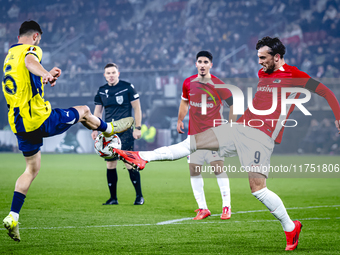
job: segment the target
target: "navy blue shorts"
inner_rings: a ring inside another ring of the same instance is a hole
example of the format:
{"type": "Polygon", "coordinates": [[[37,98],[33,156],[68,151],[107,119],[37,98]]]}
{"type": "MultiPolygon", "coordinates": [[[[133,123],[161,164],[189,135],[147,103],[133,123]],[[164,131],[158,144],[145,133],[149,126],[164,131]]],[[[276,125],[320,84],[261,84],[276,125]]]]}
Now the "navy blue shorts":
{"type": "Polygon", "coordinates": [[[69,129],[72,125],[77,123],[79,119],[79,114],[77,110],[73,108],[65,109],[61,109],[57,108],[52,110],[50,115],[38,129],[31,132],[23,132],[15,134],[18,140],[19,150],[21,150],[24,156],[31,156],[37,153],[40,149],[43,144],[43,137],[49,137],[63,133],[69,129]]]}
{"type": "MultiPolygon", "coordinates": [[[[133,151],[134,149],[134,140],[135,140],[133,136],[133,129],[128,129],[127,131],[120,133],[116,134],[120,137],[122,145],[122,150],[126,150],[133,151]]],[[[118,160],[118,156],[117,156],[110,159],[105,159],[105,161],[114,161],[118,160]]]]}

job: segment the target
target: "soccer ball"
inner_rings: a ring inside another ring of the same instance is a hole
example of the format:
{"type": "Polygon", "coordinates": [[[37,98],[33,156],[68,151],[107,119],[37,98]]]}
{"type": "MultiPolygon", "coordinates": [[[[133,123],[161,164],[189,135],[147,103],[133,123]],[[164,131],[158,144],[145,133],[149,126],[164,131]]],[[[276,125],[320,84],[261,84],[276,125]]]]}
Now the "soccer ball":
{"type": "Polygon", "coordinates": [[[114,135],[110,137],[105,137],[102,133],[100,134],[99,134],[95,140],[94,147],[97,154],[101,157],[107,159],[113,158],[113,157],[117,155],[114,153],[112,149],[114,148],[121,149],[121,141],[119,137],[115,134],[114,135]]]}

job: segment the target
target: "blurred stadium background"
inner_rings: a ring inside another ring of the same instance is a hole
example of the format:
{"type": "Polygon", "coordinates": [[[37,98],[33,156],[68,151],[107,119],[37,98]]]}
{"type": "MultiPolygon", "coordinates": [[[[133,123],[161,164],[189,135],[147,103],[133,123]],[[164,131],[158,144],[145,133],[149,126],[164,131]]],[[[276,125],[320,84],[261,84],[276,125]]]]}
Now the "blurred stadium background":
{"type": "MultiPolygon", "coordinates": [[[[178,136],[175,128],[183,79],[197,72],[194,65],[196,52],[209,49],[214,56],[212,73],[229,83],[239,86],[244,92],[247,87],[257,85],[259,68],[255,46],[257,40],[267,35],[280,37],[287,47],[286,61],[326,84],[340,100],[339,76],[340,40],[340,0],[234,0],[226,1],[121,0],[112,1],[62,0],[47,1],[29,0],[0,0],[0,50],[3,60],[9,47],[17,42],[18,28],[24,20],[33,19],[41,23],[44,34],[40,45],[44,52],[42,64],[48,69],[58,65],[63,72],[55,88],[45,87],[45,98],[55,108],[86,104],[94,109],[93,99],[98,87],[104,84],[103,68],[108,61],[120,65],[121,79],[132,82],[140,95],[145,124],[157,128],[155,140],[138,140],[136,148],[149,149],[177,142],[185,137],[178,136]]],[[[221,198],[215,178],[205,178],[205,191],[208,204],[213,216],[204,221],[191,221],[196,205],[190,185],[188,166],[185,159],[173,162],[153,162],[142,174],[142,182],[146,205],[133,206],[134,192],[125,170],[120,166],[118,191],[120,205],[114,208],[100,205],[107,197],[106,177],[103,160],[94,153],[90,133],[79,124],[71,128],[66,135],[49,138],[44,141],[43,152],[61,152],[74,151],[90,153],[94,155],[46,154],[42,157],[42,169],[31,188],[22,211],[20,230],[22,241],[19,245],[8,238],[4,228],[0,228],[0,254],[134,254],[284,254],[285,239],[280,225],[250,193],[248,181],[242,178],[231,178],[233,217],[228,221],[220,221],[221,198]]],[[[292,219],[300,219],[304,225],[297,252],[301,254],[339,254],[340,237],[339,232],[339,171],[322,176],[311,173],[293,179],[271,174],[268,186],[281,197],[292,219]]],[[[276,155],[272,157],[272,165],[292,164],[301,165],[307,164],[338,166],[338,158],[327,154],[339,154],[340,140],[333,123],[334,117],[326,101],[314,95],[306,106],[313,116],[305,116],[298,110],[290,117],[299,121],[296,128],[286,128],[283,143],[275,148],[275,154],[299,153],[326,154],[319,156],[276,155]]],[[[23,171],[24,159],[19,153],[0,153],[0,214],[4,216],[8,213],[15,181],[23,171]]],[[[8,126],[6,102],[1,92],[0,99],[0,151],[17,151],[16,140],[8,126]]],[[[238,158],[229,158],[227,164],[239,166],[238,158]]]]}
{"type": "MultiPolygon", "coordinates": [[[[58,0],[52,1],[23,0],[0,1],[0,40],[2,60],[11,44],[16,44],[19,26],[24,20],[33,19],[41,24],[43,31],[43,38],[40,45],[44,52],[42,63],[47,70],[57,65],[64,71],[55,88],[46,87],[45,99],[51,102],[52,107],[67,108],[74,105],[88,104],[94,110],[93,99],[98,87],[104,84],[103,67],[109,62],[115,62],[120,66],[121,78],[133,83],[140,95],[143,114],[143,124],[157,128],[157,133],[154,141],[138,141],[136,149],[148,149],[177,142],[186,136],[179,136],[176,131],[176,123],[182,83],[185,78],[196,73],[195,64],[195,54],[201,50],[210,50],[214,56],[212,73],[223,79],[225,82],[239,86],[245,91],[248,86],[257,86],[257,72],[259,68],[255,47],[257,40],[267,35],[280,37],[287,47],[286,62],[299,68],[325,84],[340,98],[339,76],[340,40],[339,26],[340,16],[340,0],[298,0],[276,1],[272,0],[220,1],[187,0],[189,1],[123,0],[112,1],[58,0]]],[[[305,116],[298,110],[291,117],[299,121],[296,128],[286,128],[282,145],[275,147],[275,153],[304,153],[339,154],[340,140],[333,123],[334,117],[326,101],[314,94],[306,106],[313,116],[305,116]]],[[[63,152],[69,151],[92,152],[92,142],[88,131],[78,124],[65,135],[47,139],[42,150],[48,152],[56,151],[63,152]]],[[[7,109],[4,97],[0,95],[0,151],[17,151],[15,138],[9,130],[7,119],[7,109]]]]}

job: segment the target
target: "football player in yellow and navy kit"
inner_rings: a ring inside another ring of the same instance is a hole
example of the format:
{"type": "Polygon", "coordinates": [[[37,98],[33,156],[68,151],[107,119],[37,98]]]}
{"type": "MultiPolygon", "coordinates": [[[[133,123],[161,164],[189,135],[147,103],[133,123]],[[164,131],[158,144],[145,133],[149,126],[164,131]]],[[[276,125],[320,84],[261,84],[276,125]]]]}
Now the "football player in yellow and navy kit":
{"type": "Polygon", "coordinates": [[[43,144],[43,137],[48,137],[63,133],[67,130],[74,124],[80,122],[89,129],[102,131],[107,136],[122,132],[130,128],[133,123],[133,118],[126,118],[115,122],[107,123],[91,114],[89,107],[85,106],[77,106],[67,109],[51,109],[50,103],[44,100],[44,84],[50,83],[53,87],[61,73],[60,69],[56,67],[49,71],[45,70],[41,64],[42,56],[42,51],[38,45],[41,39],[42,31],[38,23],[34,21],[25,21],[21,26],[19,31],[18,42],[10,48],[4,62],[4,76],[2,84],[2,89],[7,102],[8,110],[8,120],[12,130],[17,137],[19,148],[22,152],[25,158],[26,166],[25,172],[17,179],[10,213],[3,221],[4,227],[7,228],[9,236],[16,241],[20,241],[18,224],[19,214],[28,190],[32,182],[39,172],[40,167],[41,155],[40,148],[43,144]]]}

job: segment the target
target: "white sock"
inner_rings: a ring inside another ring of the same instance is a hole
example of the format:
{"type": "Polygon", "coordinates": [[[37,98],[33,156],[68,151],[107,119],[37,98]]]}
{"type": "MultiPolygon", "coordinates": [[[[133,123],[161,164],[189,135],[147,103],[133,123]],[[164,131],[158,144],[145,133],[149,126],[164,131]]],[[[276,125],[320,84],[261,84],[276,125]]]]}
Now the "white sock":
{"type": "Polygon", "coordinates": [[[204,190],[203,188],[204,184],[203,179],[201,175],[197,175],[199,176],[192,176],[190,177],[192,189],[193,189],[194,196],[200,209],[208,209],[205,198],[204,190]]]}
{"type": "Polygon", "coordinates": [[[153,151],[141,151],[139,152],[139,156],[144,160],[149,161],[147,162],[156,161],[162,161],[166,160],[170,161],[179,159],[186,156],[190,155],[190,149],[191,143],[190,145],[189,135],[188,138],[180,143],[169,146],[159,148],[153,151]]]}
{"type": "Polygon", "coordinates": [[[11,211],[10,212],[9,214],[13,216],[14,220],[17,221],[19,220],[19,214],[15,212],[11,211]]]}
{"type": "Polygon", "coordinates": [[[230,207],[231,205],[230,192],[230,188],[229,179],[226,173],[224,172],[223,172],[218,175],[216,175],[217,180],[220,190],[222,198],[222,207],[230,207]]]}
{"type": "Polygon", "coordinates": [[[111,124],[112,123],[107,123],[107,127],[105,131],[103,132],[109,135],[110,134],[111,134],[113,128],[111,124]]]}
{"type": "Polygon", "coordinates": [[[274,217],[278,219],[281,223],[284,231],[289,232],[293,231],[295,227],[295,225],[287,213],[282,201],[278,195],[271,191],[266,188],[264,188],[260,190],[253,193],[252,194],[268,208],[274,217]]]}

